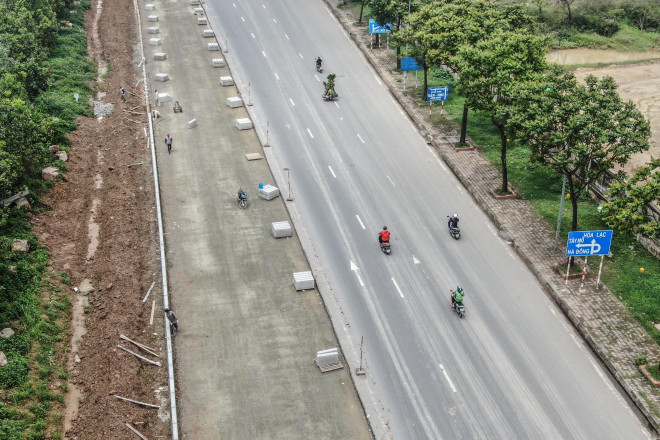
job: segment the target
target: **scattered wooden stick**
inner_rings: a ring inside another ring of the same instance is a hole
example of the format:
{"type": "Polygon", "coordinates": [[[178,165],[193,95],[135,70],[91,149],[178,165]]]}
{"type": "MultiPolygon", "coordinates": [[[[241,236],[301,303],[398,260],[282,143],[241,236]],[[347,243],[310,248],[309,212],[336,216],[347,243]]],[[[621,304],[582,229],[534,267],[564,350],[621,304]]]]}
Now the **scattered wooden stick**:
{"type": "Polygon", "coordinates": [[[135,163],[127,165],[127,167],[131,167],[136,166],[143,165],[143,162],[139,162],[135,163]]]}
{"type": "Polygon", "coordinates": [[[126,117],[125,118],[125,119],[131,122],[138,124],[144,124],[145,122],[133,120],[126,117]]]}
{"type": "Polygon", "coordinates": [[[142,301],[144,303],[145,303],[154,286],[156,282],[155,280],[151,285],[142,301]]]}
{"type": "Polygon", "coordinates": [[[148,440],[148,438],[146,437],[138,431],[128,423],[125,423],[125,426],[131,430],[131,431],[137,435],[143,440],[148,440]]]}
{"type": "Polygon", "coordinates": [[[150,364],[157,366],[161,366],[160,362],[156,362],[151,360],[136,353],[122,346],[118,345],[119,348],[127,352],[144,361],[150,364]]]}
{"type": "Polygon", "coordinates": [[[136,106],[132,108],[130,108],[130,111],[133,111],[141,106],[138,106],[140,105],[136,106]]]}
{"type": "Polygon", "coordinates": [[[153,325],[154,314],[155,310],[155,300],[153,300],[152,303],[151,314],[150,321],[150,325],[153,325]]]}
{"type": "Polygon", "coordinates": [[[160,406],[147,403],[134,400],[123,397],[122,396],[114,395],[114,397],[118,398],[118,399],[126,401],[144,406],[145,406],[158,409],[160,408],[160,406]]]}
{"type": "Polygon", "coordinates": [[[130,91],[128,92],[135,96],[141,99],[145,99],[142,96],[137,93],[133,91],[130,91]]]}
{"type": "Polygon", "coordinates": [[[141,112],[137,112],[123,109],[122,111],[128,113],[140,115],[144,115],[147,113],[141,112]]]}
{"type": "Polygon", "coordinates": [[[153,351],[156,350],[152,348],[138,342],[134,341],[122,334],[120,334],[120,338],[127,341],[132,343],[150,354],[156,357],[161,357],[153,351]]]}

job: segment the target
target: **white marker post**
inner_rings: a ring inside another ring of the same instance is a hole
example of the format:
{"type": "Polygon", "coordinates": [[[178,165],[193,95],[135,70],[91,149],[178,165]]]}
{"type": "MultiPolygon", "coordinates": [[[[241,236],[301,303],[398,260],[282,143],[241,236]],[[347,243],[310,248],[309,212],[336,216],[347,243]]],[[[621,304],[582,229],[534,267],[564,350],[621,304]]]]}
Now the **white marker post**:
{"type": "Polygon", "coordinates": [[[584,290],[584,286],[587,272],[587,268],[588,256],[585,256],[584,262],[584,266],[582,276],[580,288],[580,290],[578,291],[583,292],[584,290]]]}
{"type": "Polygon", "coordinates": [[[601,255],[601,259],[599,267],[598,277],[597,278],[596,289],[600,289],[601,283],[600,283],[603,266],[604,260],[604,255],[601,255]]]}

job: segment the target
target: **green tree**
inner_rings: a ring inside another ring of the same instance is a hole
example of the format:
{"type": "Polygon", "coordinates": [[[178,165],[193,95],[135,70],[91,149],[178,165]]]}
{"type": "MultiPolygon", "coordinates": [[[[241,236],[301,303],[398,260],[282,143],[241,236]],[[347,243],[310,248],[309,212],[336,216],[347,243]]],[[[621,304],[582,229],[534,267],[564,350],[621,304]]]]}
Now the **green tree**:
{"type": "Polygon", "coordinates": [[[514,98],[519,84],[530,80],[547,68],[545,57],[546,50],[544,40],[527,33],[505,32],[497,32],[488,39],[479,42],[473,46],[463,46],[452,60],[460,72],[458,84],[460,90],[466,97],[467,106],[488,115],[500,134],[501,141],[502,193],[508,193],[507,144],[507,125],[512,115],[514,98]]]}
{"type": "Polygon", "coordinates": [[[660,233],[660,224],[659,219],[650,215],[647,207],[652,203],[658,204],[660,200],[660,159],[653,159],[647,164],[636,169],[633,175],[628,179],[622,178],[610,186],[608,196],[609,201],[603,205],[602,215],[605,221],[609,226],[628,233],[639,233],[651,237],[657,237],[660,233]]]}
{"type": "Polygon", "coordinates": [[[511,121],[510,126],[516,137],[531,148],[533,162],[547,165],[566,178],[572,205],[572,230],[578,230],[578,200],[591,183],[602,178],[607,171],[627,163],[632,154],[649,149],[650,125],[631,101],[623,102],[617,92],[617,84],[610,76],[599,80],[593,76],[588,76],[583,84],[578,82],[573,74],[555,66],[537,79],[519,87],[516,105],[518,111],[511,121]]]}

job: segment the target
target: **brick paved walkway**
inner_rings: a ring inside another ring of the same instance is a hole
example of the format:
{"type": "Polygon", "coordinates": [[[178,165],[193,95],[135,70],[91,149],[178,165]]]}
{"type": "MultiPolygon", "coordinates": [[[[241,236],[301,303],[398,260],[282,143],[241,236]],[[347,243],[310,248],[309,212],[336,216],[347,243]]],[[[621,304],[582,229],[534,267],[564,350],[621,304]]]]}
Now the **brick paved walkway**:
{"type": "MultiPolygon", "coordinates": [[[[584,292],[579,292],[580,279],[571,280],[566,287],[563,277],[553,268],[565,263],[564,250],[554,246],[555,232],[528,201],[522,199],[496,200],[490,190],[501,186],[501,176],[498,169],[479,151],[456,151],[451,144],[457,140],[456,133],[444,133],[441,128],[432,126],[429,120],[427,107],[420,107],[415,99],[404,92],[402,74],[391,69],[395,66],[395,54],[388,49],[370,50],[370,39],[365,26],[355,27],[351,9],[338,9],[326,0],[331,9],[392,93],[440,156],[460,180],[483,210],[499,228],[501,237],[508,241],[589,344],[642,412],[656,432],[660,431],[660,393],[641,374],[633,359],[639,356],[645,356],[653,362],[660,361],[660,348],[607,287],[596,290],[594,277],[587,281],[584,292]]],[[[408,78],[408,88],[412,87],[412,81],[408,78]]]]}

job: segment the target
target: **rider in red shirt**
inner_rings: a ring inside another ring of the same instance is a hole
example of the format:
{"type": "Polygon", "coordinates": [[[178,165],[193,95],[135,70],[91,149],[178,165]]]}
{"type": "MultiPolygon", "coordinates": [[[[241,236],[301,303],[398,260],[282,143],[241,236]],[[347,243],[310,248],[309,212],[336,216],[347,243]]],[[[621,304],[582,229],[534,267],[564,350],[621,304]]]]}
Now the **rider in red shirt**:
{"type": "Polygon", "coordinates": [[[382,243],[389,243],[390,239],[390,231],[387,230],[387,226],[384,226],[382,231],[379,234],[379,242],[382,243]]]}

